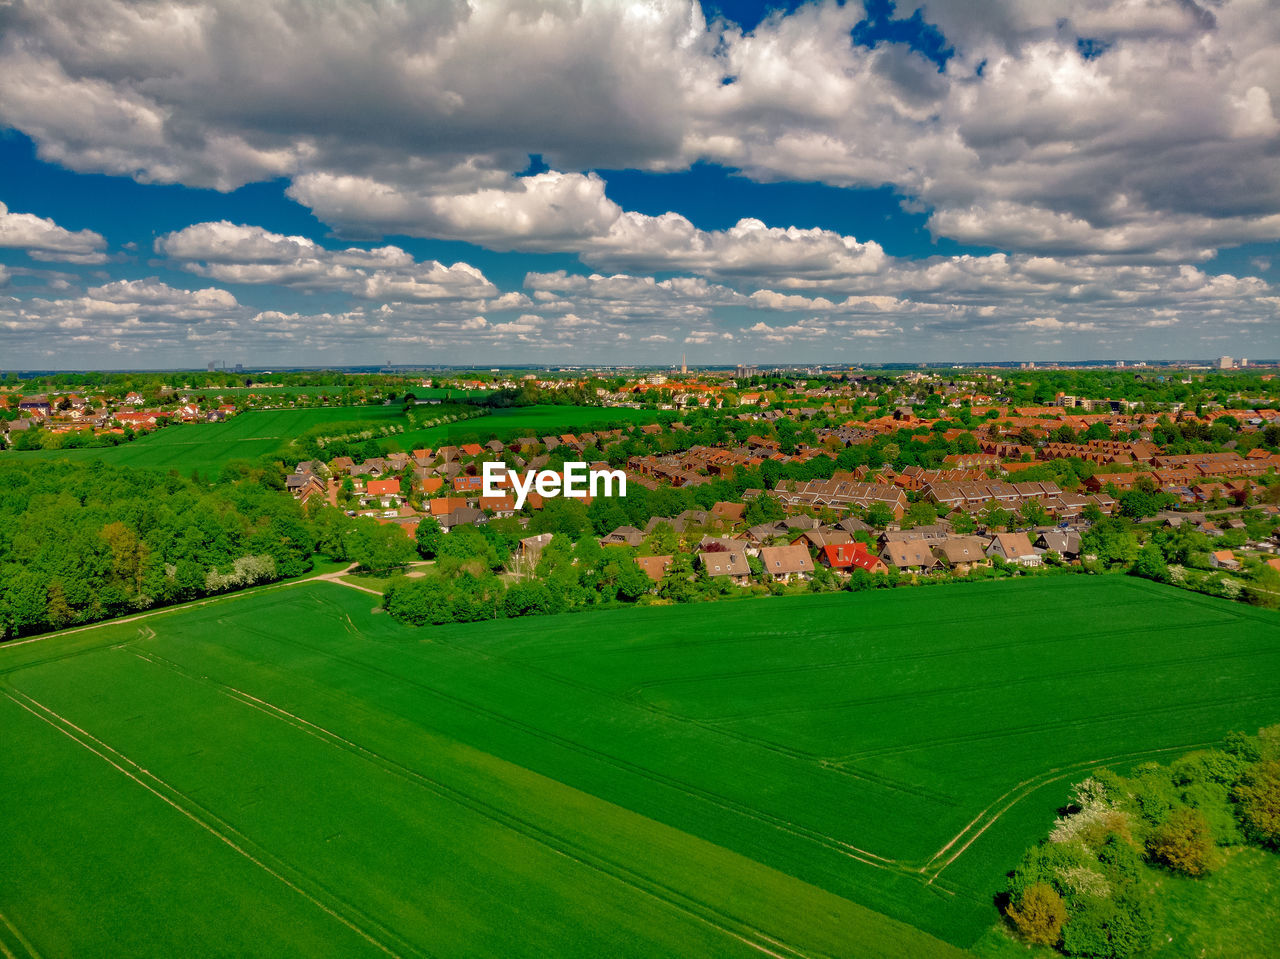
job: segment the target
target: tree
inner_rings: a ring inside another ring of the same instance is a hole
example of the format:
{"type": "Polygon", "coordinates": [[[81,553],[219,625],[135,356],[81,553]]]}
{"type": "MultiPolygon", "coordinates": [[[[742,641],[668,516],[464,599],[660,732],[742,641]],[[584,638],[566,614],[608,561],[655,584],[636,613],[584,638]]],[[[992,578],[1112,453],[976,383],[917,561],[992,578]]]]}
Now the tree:
{"type": "Polygon", "coordinates": [[[1138,540],[1129,521],[1122,518],[1114,517],[1104,519],[1096,523],[1082,535],[1080,548],[1082,554],[1095,554],[1103,564],[1129,566],[1136,560],[1139,550],[1138,540]]]}
{"type": "Polygon", "coordinates": [[[1045,882],[1037,882],[1026,889],[1016,902],[1009,905],[1006,911],[1010,920],[1021,936],[1030,943],[1053,946],[1058,942],[1067,916],[1065,904],[1058,892],[1045,882]]]}
{"type": "Polygon", "coordinates": [[[384,573],[404,565],[412,559],[415,553],[413,542],[406,537],[398,525],[392,524],[384,525],[371,521],[357,523],[349,535],[348,552],[353,560],[371,572],[384,573]]]}
{"type": "Polygon", "coordinates": [[[1148,837],[1146,843],[1147,854],[1150,859],[1175,871],[1194,876],[1204,875],[1210,870],[1213,841],[1209,826],[1201,810],[1184,807],[1173,812],[1164,823],[1156,827],[1148,837]]]}
{"type": "Polygon", "coordinates": [[[1019,510],[1019,517],[1023,525],[1034,527],[1049,524],[1049,516],[1041,503],[1033,499],[1028,499],[1021,506],[1019,510]]]}
{"type": "Polygon", "coordinates": [[[1234,796],[1245,833],[1252,841],[1274,848],[1280,848],[1280,761],[1271,760],[1253,765],[1248,768],[1235,787],[1234,796]]]}
{"type": "Polygon", "coordinates": [[[750,526],[758,525],[763,523],[777,521],[784,518],[785,513],[781,505],[774,496],[765,493],[758,496],[748,503],[744,515],[745,521],[750,526]]]}
{"type": "Polygon", "coordinates": [[[437,555],[441,540],[445,535],[438,521],[432,516],[425,516],[420,521],[415,533],[415,541],[418,553],[423,559],[432,559],[437,555]]]}
{"type": "Polygon", "coordinates": [[[654,584],[647,574],[632,560],[628,559],[621,564],[621,568],[617,580],[617,594],[619,598],[629,602],[634,602],[647,593],[653,588],[654,584]]]}
{"type": "Polygon", "coordinates": [[[981,514],[984,525],[990,530],[1004,529],[1006,530],[1010,528],[1014,520],[1013,514],[1001,507],[994,500],[984,507],[981,514]]]}
{"type": "Polygon", "coordinates": [[[910,505],[903,518],[902,525],[904,529],[935,524],[938,518],[936,507],[928,501],[920,500],[910,505]]]}
{"type": "Polygon", "coordinates": [[[1168,497],[1164,494],[1157,491],[1135,488],[1121,494],[1119,498],[1119,507],[1121,515],[1136,520],[1154,516],[1166,505],[1168,497]]]}
{"type": "Polygon", "coordinates": [[[883,528],[893,521],[893,514],[889,507],[883,503],[879,502],[874,502],[866,509],[865,518],[867,523],[873,527],[883,528]]]}
{"type": "Polygon", "coordinates": [[[644,541],[641,551],[643,555],[657,556],[674,554],[678,548],[678,536],[669,522],[658,522],[644,541]]]}
{"type": "Polygon", "coordinates": [[[1162,552],[1155,543],[1147,543],[1139,552],[1131,571],[1135,575],[1160,582],[1167,582],[1169,578],[1169,571],[1162,552]]]}

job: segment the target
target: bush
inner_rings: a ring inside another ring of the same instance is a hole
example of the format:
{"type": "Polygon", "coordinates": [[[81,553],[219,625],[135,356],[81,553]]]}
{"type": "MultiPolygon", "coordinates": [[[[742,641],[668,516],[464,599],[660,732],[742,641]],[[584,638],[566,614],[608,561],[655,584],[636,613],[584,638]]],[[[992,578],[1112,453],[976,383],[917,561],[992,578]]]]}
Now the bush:
{"type": "Polygon", "coordinates": [[[1251,841],[1274,848],[1280,848],[1280,761],[1271,760],[1249,767],[1235,787],[1234,796],[1237,803],[1242,827],[1251,841]]]}
{"type": "Polygon", "coordinates": [[[1211,831],[1203,813],[1196,809],[1182,808],[1172,813],[1164,823],[1154,829],[1147,839],[1146,846],[1148,857],[1172,870],[1192,876],[1200,876],[1210,871],[1213,843],[1211,831]]]}
{"type": "Polygon", "coordinates": [[[1132,889],[1109,899],[1088,897],[1080,900],[1063,929],[1062,948],[1067,955],[1093,957],[1100,959],[1121,959],[1146,949],[1151,943],[1156,925],[1156,915],[1151,900],[1132,889]]]}
{"type": "Polygon", "coordinates": [[[1007,915],[1019,934],[1031,944],[1054,945],[1059,941],[1067,915],[1062,897],[1047,883],[1039,882],[1028,887],[1019,900],[1008,907],[1007,915]]]}

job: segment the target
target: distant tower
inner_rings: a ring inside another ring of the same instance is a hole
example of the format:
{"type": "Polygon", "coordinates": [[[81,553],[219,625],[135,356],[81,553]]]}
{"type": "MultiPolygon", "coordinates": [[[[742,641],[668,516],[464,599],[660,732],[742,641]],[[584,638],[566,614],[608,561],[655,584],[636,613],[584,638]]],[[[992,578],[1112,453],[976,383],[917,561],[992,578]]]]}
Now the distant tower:
{"type": "Polygon", "coordinates": [[[686,360],[687,354],[682,352],[682,356],[681,371],[682,374],[687,374],[687,362],[686,360]]]}

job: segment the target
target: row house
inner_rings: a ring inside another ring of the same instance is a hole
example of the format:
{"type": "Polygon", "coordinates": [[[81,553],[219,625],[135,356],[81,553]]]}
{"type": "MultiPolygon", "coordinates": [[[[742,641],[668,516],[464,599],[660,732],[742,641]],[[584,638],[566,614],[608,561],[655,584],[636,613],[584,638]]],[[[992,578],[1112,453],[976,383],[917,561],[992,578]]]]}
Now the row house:
{"type": "Polygon", "coordinates": [[[886,506],[896,520],[905,514],[908,504],[905,494],[900,488],[889,484],[850,482],[834,478],[827,480],[813,480],[805,482],[785,481],[778,484],[775,495],[786,506],[829,507],[845,511],[855,507],[866,509],[877,503],[886,506]]]}

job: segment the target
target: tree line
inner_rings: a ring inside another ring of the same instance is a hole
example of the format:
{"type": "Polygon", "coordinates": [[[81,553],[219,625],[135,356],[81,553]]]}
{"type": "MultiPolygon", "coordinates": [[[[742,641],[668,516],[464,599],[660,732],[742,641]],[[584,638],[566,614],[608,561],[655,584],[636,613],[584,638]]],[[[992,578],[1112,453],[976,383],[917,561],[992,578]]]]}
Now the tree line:
{"type": "Polygon", "coordinates": [[[414,555],[413,544],[398,527],[347,516],[329,505],[308,510],[279,491],[279,467],[261,470],[243,462],[225,471],[215,485],[179,475],[103,464],[59,462],[0,463],[0,639],[55,630],[311,572],[317,555],[376,568],[402,564],[414,555]]]}

